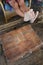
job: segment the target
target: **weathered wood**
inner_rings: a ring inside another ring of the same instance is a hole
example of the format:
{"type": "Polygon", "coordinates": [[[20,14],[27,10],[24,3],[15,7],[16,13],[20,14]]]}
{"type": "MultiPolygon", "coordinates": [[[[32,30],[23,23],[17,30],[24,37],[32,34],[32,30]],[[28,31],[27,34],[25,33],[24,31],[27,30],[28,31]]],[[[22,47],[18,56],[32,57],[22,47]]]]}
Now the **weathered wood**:
{"type": "Polygon", "coordinates": [[[4,55],[6,56],[7,60],[11,61],[12,62],[17,60],[22,57],[27,53],[29,52],[30,54],[33,50],[34,51],[39,47],[41,42],[39,38],[34,31],[30,25],[26,25],[26,26],[20,28],[10,32],[2,35],[3,47],[4,55]]]}
{"type": "Polygon", "coordinates": [[[15,21],[10,22],[6,24],[0,25],[0,32],[7,30],[10,28],[10,30],[13,26],[14,28],[16,24],[17,26],[17,24],[22,22],[22,18],[19,19],[15,21]]]}

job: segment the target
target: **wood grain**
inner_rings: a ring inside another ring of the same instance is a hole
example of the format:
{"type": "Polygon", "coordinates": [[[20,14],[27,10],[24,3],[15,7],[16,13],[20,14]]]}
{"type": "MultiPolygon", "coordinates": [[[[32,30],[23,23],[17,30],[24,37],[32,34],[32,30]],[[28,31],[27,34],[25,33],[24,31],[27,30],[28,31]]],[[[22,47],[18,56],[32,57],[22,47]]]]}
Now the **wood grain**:
{"type": "Polygon", "coordinates": [[[31,51],[35,50],[35,47],[39,45],[40,45],[41,42],[38,36],[34,31],[30,25],[25,25],[27,26],[24,26],[20,28],[7,33],[2,35],[3,45],[4,54],[8,60],[12,62],[13,61],[15,61],[19,59],[19,57],[20,59],[22,55],[23,57],[26,53],[30,52],[31,49],[31,51]]]}

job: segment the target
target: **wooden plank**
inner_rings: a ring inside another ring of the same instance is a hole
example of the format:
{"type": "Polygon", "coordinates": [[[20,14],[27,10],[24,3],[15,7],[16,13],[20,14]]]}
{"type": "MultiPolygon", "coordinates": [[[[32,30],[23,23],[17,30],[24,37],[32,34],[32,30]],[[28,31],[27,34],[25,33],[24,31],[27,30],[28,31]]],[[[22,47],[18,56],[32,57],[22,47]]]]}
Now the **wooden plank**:
{"type": "Polygon", "coordinates": [[[0,31],[3,31],[16,25],[17,25],[17,24],[22,22],[22,18],[19,19],[15,21],[10,22],[2,25],[0,25],[0,31]]]}
{"type": "Polygon", "coordinates": [[[20,28],[15,30],[2,35],[3,47],[5,57],[6,55],[7,60],[9,60],[11,62],[15,61],[22,57],[27,53],[30,52],[30,54],[33,50],[34,51],[40,46],[41,42],[39,38],[30,25],[25,25],[27,26],[24,26],[20,28]]]}

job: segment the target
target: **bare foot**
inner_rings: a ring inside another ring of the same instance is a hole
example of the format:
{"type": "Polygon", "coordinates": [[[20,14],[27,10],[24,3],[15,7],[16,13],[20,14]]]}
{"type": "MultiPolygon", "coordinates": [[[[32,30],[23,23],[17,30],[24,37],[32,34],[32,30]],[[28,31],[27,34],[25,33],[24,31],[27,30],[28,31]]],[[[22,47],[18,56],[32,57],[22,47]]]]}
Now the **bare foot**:
{"type": "Polygon", "coordinates": [[[30,21],[32,17],[33,8],[32,10],[31,8],[30,10],[24,13],[24,19],[25,23],[26,21],[30,21]]]}
{"type": "Polygon", "coordinates": [[[38,16],[39,14],[38,10],[35,15],[35,13],[34,13],[33,9],[31,9],[27,12],[25,12],[24,17],[24,21],[27,22],[25,21],[30,21],[30,23],[34,23],[34,22],[38,16]]]}

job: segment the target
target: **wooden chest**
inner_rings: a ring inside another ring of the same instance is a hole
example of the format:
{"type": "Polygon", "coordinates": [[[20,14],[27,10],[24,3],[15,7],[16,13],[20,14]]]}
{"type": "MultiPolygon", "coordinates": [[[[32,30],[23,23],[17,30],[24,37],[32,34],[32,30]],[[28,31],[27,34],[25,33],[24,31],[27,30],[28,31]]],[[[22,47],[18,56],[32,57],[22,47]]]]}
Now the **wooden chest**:
{"type": "Polygon", "coordinates": [[[39,47],[41,42],[39,38],[34,31],[30,25],[25,25],[27,26],[24,26],[20,28],[7,33],[2,35],[3,47],[4,54],[7,59],[9,62],[13,62],[14,60],[14,62],[19,59],[22,58],[23,58],[24,55],[28,53],[32,53],[34,51],[39,47]]]}

